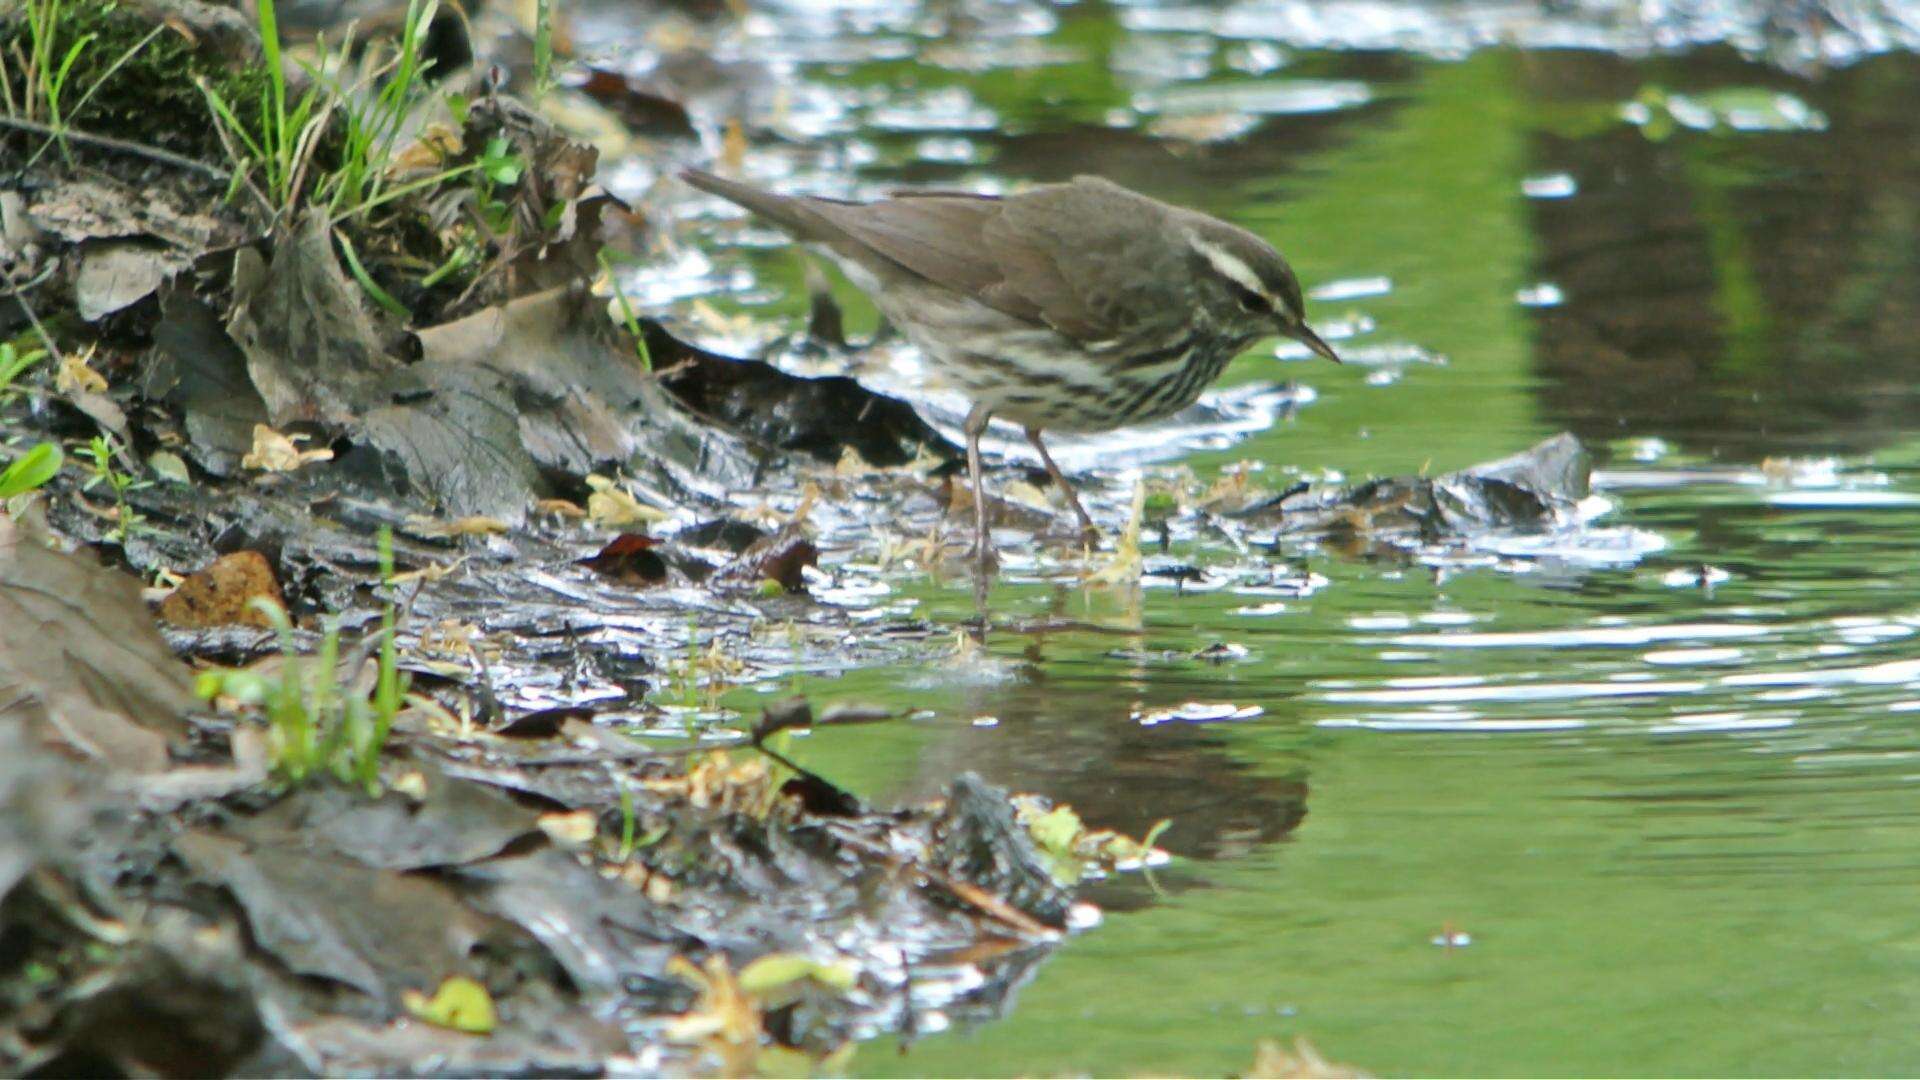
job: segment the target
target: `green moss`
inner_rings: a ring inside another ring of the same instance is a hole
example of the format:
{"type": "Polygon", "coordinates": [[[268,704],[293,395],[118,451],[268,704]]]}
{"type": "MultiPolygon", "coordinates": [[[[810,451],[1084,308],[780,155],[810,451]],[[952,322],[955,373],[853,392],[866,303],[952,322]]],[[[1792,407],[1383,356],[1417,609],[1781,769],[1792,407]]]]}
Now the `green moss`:
{"type": "MultiPolygon", "coordinates": [[[[268,77],[259,63],[239,64],[198,47],[175,28],[163,27],[156,33],[154,19],[110,0],[63,0],[54,29],[53,55],[63,58],[76,42],[87,40],[68,76],[63,97],[66,127],[126,139],[215,162],[224,158],[205,100],[195,80],[204,79],[224,96],[249,123],[256,119],[268,77]],[[187,121],[205,116],[207,123],[187,121]],[[88,102],[75,110],[83,96],[88,102]]],[[[9,58],[3,73],[14,102],[30,100],[24,69],[13,58],[28,55],[30,38],[24,5],[0,18],[0,51],[9,58]]]]}

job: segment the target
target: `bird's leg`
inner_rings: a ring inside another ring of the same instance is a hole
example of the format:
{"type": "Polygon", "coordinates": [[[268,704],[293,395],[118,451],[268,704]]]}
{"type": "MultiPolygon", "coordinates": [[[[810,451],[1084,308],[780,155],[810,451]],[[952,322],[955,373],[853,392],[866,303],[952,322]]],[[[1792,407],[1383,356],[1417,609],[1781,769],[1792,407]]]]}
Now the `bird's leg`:
{"type": "Polygon", "coordinates": [[[976,405],[968,415],[964,427],[967,438],[967,453],[969,473],[973,489],[975,523],[976,527],[974,556],[982,578],[991,570],[994,562],[990,544],[990,533],[988,528],[986,494],[979,445],[979,440],[990,419],[990,411],[983,405],[976,405]]]}
{"type": "Polygon", "coordinates": [[[1054,483],[1064,495],[1079,523],[1083,534],[1090,538],[1098,538],[1098,530],[1078,498],[1075,488],[1055,462],[1044,444],[1040,429],[1028,426],[1025,431],[1027,438],[1035,449],[1054,483]]]}

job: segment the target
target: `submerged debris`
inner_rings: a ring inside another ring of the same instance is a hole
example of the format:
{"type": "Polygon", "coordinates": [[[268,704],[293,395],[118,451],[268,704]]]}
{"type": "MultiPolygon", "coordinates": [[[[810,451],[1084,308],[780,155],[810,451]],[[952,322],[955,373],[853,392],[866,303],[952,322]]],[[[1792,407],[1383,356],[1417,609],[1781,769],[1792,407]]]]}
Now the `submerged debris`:
{"type": "Polygon", "coordinates": [[[1289,492],[1227,512],[1236,519],[1277,525],[1284,534],[1345,534],[1372,542],[1407,537],[1427,544],[1516,529],[1544,529],[1568,521],[1588,490],[1591,459],[1574,435],[1563,433],[1509,458],[1443,476],[1381,479],[1341,489],[1289,492]]]}

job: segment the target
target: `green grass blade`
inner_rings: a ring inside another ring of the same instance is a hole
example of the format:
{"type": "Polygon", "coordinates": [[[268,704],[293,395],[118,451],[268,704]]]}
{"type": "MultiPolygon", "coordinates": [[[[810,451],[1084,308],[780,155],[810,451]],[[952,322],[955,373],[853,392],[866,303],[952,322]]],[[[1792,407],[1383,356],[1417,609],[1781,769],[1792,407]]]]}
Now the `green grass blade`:
{"type": "Polygon", "coordinates": [[[390,313],[411,323],[413,316],[410,310],[374,281],[363,266],[353,246],[344,233],[336,230],[335,234],[351,274],[372,299],[390,313]]]}
{"type": "Polygon", "coordinates": [[[64,454],[56,443],[44,442],[35,446],[0,472],[0,500],[4,500],[36,489],[50,481],[59,471],[64,461],[64,454]]]}

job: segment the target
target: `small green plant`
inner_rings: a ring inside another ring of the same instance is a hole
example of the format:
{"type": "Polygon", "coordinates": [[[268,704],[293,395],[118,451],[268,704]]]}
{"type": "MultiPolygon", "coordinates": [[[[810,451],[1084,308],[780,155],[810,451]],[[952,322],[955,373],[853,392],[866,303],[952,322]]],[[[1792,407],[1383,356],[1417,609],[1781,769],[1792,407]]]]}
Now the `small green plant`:
{"type": "Polygon", "coordinates": [[[305,68],[312,81],[296,100],[290,96],[278,31],[275,0],[257,0],[257,22],[266,74],[253,124],[243,119],[237,105],[205,79],[197,83],[215,117],[215,127],[236,163],[229,198],[245,186],[272,216],[288,215],[304,205],[324,207],[331,225],[363,215],[386,203],[481,167],[477,161],[399,184],[390,184],[398,141],[417,109],[431,98],[424,76],[431,65],[425,54],[426,33],[437,10],[439,0],[410,0],[395,54],[384,63],[370,64],[356,83],[344,83],[333,74],[348,68],[354,48],[351,40],[332,53],[321,43],[321,64],[305,68]]]}
{"type": "Polygon", "coordinates": [[[290,105],[274,0],[257,0],[256,15],[267,80],[262,88],[258,124],[245,124],[236,109],[208,80],[199,82],[223,139],[237,142],[231,195],[243,184],[254,187],[252,176],[257,169],[264,188],[254,186],[255,193],[270,211],[290,209],[296,205],[315,146],[328,121],[331,105],[322,101],[317,83],[290,105]]]}
{"type": "Polygon", "coordinates": [[[59,49],[63,5],[61,0],[28,0],[24,9],[26,28],[29,46],[25,72],[26,100],[18,104],[18,111],[28,120],[44,120],[57,131],[61,128],[62,104],[67,81],[75,65],[94,40],[95,34],[85,34],[70,43],[64,51],[59,49]]]}
{"type": "MultiPolygon", "coordinates": [[[[359,697],[342,684],[339,668],[340,636],[337,623],[326,628],[318,652],[312,657],[297,656],[292,624],[285,611],[272,602],[257,598],[253,605],[271,621],[281,640],[282,662],[278,671],[218,670],[201,673],[195,689],[207,701],[224,696],[263,710],[268,725],[270,758],[274,770],[286,783],[297,784],[326,771],[342,782],[356,784],[373,796],[379,793],[379,760],[408,688],[408,680],[398,671],[394,608],[390,600],[383,611],[375,683],[369,696],[359,697]]],[[[392,581],[391,533],[383,529],[380,538],[382,580],[389,587],[392,581]]]]}
{"type": "Polygon", "coordinates": [[[342,110],[345,138],[330,200],[330,211],[337,216],[380,199],[398,139],[415,109],[427,98],[424,76],[432,63],[425,57],[425,36],[438,9],[438,0],[410,0],[388,76],[377,92],[357,108],[351,104],[358,95],[355,88],[333,85],[334,96],[349,105],[342,110]]]}
{"type": "Polygon", "coordinates": [[[478,170],[475,183],[475,209],[488,229],[497,234],[510,233],[513,228],[512,207],[501,196],[499,189],[517,186],[526,164],[513,150],[510,141],[503,137],[493,137],[473,164],[478,170]]]}
{"type": "Polygon", "coordinates": [[[48,355],[44,348],[21,348],[13,342],[0,343],[0,405],[10,400],[18,392],[13,385],[20,376],[48,355]]]}
{"type": "Polygon", "coordinates": [[[79,452],[91,463],[91,475],[82,488],[89,491],[104,484],[113,494],[115,499],[116,525],[108,534],[108,539],[124,543],[144,526],[145,518],[132,508],[127,498],[128,493],[151,486],[151,481],[139,479],[114,467],[113,461],[115,449],[109,436],[97,435],[79,452]]]}
{"type": "Polygon", "coordinates": [[[64,456],[59,446],[51,442],[41,442],[0,470],[0,503],[38,489],[57,475],[64,461],[64,456]]]}
{"type": "Polygon", "coordinates": [[[618,860],[624,863],[630,858],[635,848],[636,830],[636,814],[634,798],[631,789],[623,782],[620,786],[621,836],[618,852],[618,860]]]}
{"type": "Polygon", "coordinates": [[[119,70],[138,55],[166,29],[164,25],[155,26],[99,71],[92,54],[103,45],[99,31],[74,29],[82,21],[60,0],[27,0],[22,11],[28,45],[22,75],[23,100],[14,100],[5,67],[6,57],[0,55],[0,91],[5,91],[4,105],[8,114],[43,127],[50,137],[25,163],[29,169],[49,146],[58,145],[63,155],[67,154],[71,118],[79,114],[119,70]],[[75,82],[85,71],[92,81],[75,97],[75,82]]]}
{"type": "Polygon", "coordinates": [[[335,237],[350,273],[365,292],[381,307],[402,320],[411,323],[413,316],[411,310],[377,283],[363,265],[354,246],[343,230],[335,230],[335,237]]]}
{"type": "Polygon", "coordinates": [[[534,51],[534,96],[538,98],[548,92],[552,86],[553,43],[552,38],[553,12],[553,0],[537,0],[535,18],[534,51]]]}
{"type": "Polygon", "coordinates": [[[608,249],[603,248],[597,255],[597,259],[610,285],[620,312],[622,323],[632,339],[636,357],[645,371],[653,371],[653,366],[645,335],[635,311],[623,289],[613,263],[613,259],[608,249]]]}

